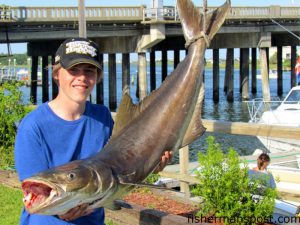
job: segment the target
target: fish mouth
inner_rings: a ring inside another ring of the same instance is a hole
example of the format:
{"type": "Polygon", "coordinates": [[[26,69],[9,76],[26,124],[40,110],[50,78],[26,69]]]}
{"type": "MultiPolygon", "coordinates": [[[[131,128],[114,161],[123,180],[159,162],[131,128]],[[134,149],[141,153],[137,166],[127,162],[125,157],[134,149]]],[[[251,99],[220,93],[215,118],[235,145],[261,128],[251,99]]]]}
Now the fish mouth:
{"type": "Polygon", "coordinates": [[[56,186],[42,181],[25,180],[22,184],[23,196],[23,202],[27,211],[30,213],[36,213],[41,211],[46,207],[61,199],[62,194],[62,190],[56,186]]]}

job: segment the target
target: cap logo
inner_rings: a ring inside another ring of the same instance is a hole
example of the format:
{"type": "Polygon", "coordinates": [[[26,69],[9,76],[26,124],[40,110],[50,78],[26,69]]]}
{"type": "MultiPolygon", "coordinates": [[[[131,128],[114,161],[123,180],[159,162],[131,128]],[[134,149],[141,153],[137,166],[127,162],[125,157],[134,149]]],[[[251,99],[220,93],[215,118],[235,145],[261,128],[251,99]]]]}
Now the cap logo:
{"type": "Polygon", "coordinates": [[[88,54],[92,57],[95,57],[97,54],[97,49],[89,44],[89,42],[83,41],[71,41],[73,42],[66,43],[66,52],[64,53],[69,54],[73,53],[82,54],[88,54]]]}

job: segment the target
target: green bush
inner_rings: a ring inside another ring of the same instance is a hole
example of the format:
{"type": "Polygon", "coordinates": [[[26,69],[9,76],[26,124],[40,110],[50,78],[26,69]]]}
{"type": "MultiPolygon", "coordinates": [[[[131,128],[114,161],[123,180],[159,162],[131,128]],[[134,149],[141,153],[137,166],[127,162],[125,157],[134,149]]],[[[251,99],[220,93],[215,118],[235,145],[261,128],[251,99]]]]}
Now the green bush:
{"type": "Polygon", "coordinates": [[[29,110],[26,110],[24,105],[21,102],[22,97],[22,93],[19,87],[23,84],[20,82],[16,82],[10,83],[4,82],[0,87],[0,168],[4,168],[12,166],[14,163],[14,158],[13,154],[14,150],[14,145],[16,133],[16,122],[20,121],[25,115],[29,110]]]}
{"type": "Polygon", "coordinates": [[[198,213],[199,218],[207,218],[212,215],[217,220],[221,220],[226,224],[255,224],[259,218],[260,220],[270,218],[274,209],[276,193],[276,190],[265,187],[264,189],[260,188],[268,181],[262,179],[250,180],[248,174],[248,167],[246,163],[243,164],[239,158],[237,153],[231,148],[227,154],[223,153],[219,144],[215,143],[214,138],[210,136],[207,140],[208,144],[208,148],[206,154],[199,152],[198,156],[200,165],[199,171],[197,172],[197,176],[200,180],[200,184],[195,187],[192,191],[196,196],[201,196],[204,200],[198,213]],[[253,194],[259,197],[259,199],[253,199],[253,194]]]}

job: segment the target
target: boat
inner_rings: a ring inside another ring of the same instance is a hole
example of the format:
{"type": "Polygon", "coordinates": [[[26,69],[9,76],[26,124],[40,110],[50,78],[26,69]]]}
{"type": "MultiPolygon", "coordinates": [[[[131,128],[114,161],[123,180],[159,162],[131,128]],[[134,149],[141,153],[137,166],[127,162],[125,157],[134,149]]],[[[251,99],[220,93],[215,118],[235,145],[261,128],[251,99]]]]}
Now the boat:
{"type": "MultiPolygon", "coordinates": [[[[268,75],[269,79],[277,79],[277,75],[278,77],[277,72],[276,70],[269,70],[269,77],[268,75]]],[[[262,75],[260,74],[258,74],[257,77],[257,79],[262,79],[262,75]]]]}
{"type": "MultiPolygon", "coordinates": [[[[254,123],[292,127],[300,127],[300,86],[296,86],[291,89],[283,101],[265,101],[262,99],[256,99],[247,102],[248,110],[250,117],[250,123],[254,123]]],[[[292,151],[296,150],[300,150],[300,140],[289,139],[268,137],[264,137],[258,136],[258,138],[262,143],[268,150],[268,151],[273,153],[278,152],[292,151]]]]}

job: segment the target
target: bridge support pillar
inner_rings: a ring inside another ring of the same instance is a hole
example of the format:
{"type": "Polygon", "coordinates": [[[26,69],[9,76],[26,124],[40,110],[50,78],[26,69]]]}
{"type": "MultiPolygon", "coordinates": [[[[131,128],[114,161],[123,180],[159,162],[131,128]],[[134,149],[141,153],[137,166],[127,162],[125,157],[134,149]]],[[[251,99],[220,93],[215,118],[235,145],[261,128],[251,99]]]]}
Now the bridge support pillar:
{"type": "Polygon", "coordinates": [[[234,99],[233,99],[234,77],[234,50],[233,48],[229,48],[228,50],[227,48],[226,59],[225,77],[224,86],[224,91],[228,92],[227,93],[227,101],[232,102],[233,102],[234,99]]]}
{"type": "Polygon", "coordinates": [[[48,72],[49,72],[47,68],[48,66],[48,56],[42,56],[42,101],[43,103],[48,101],[49,99],[49,78],[48,80],[49,75],[48,72]]]}
{"type": "MultiPolygon", "coordinates": [[[[58,94],[58,87],[56,83],[53,78],[52,76],[52,99],[56,98],[56,97],[58,94]]],[[[55,57],[53,54],[51,57],[51,62],[53,66],[55,62],[55,57]]]]}
{"type": "Polygon", "coordinates": [[[176,68],[180,61],[180,51],[178,50],[174,50],[174,70],[176,68]]]}
{"type": "Polygon", "coordinates": [[[147,95],[147,74],[146,67],[147,63],[146,62],[146,53],[142,52],[143,53],[138,53],[138,74],[139,82],[138,80],[139,90],[139,99],[140,101],[146,97],[147,95]]]}
{"type": "Polygon", "coordinates": [[[38,56],[33,56],[32,59],[32,70],[30,84],[30,98],[32,99],[32,103],[35,104],[37,103],[37,81],[38,65],[38,56]]]}
{"type": "Polygon", "coordinates": [[[270,90],[269,86],[268,71],[268,66],[267,53],[267,49],[265,48],[260,48],[260,67],[262,83],[262,87],[263,99],[266,101],[270,101],[270,90]]]}
{"type": "Polygon", "coordinates": [[[109,54],[108,65],[109,63],[109,69],[108,67],[109,75],[109,107],[111,111],[115,111],[117,107],[117,103],[116,86],[116,54],[109,54]]]}
{"type": "Polygon", "coordinates": [[[123,90],[125,86],[126,86],[130,87],[130,54],[128,53],[123,53],[122,56],[122,90],[123,90]]]}
{"type": "Polygon", "coordinates": [[[213,49],[213,101],[216,103],[220,102],[219,101],[219,49],[213,49]]]}
{"type": "Polygon", "coordinates": [[[99,104],[104,104],[104,88],[103,86],[104,72],[103,55],[104,54],[99,54],[99,62],[101,66],[102,64],[102,78],[100,82],[98,84],[97,82],[96,89],[96,103],[99,104]]]}
{"type": "Polygon", "coordinates": [[[277,49],[277,92],[278,96],[281,96],[283,92],[283,87],[282,66],[282,46],[278,46],[277,49]]]}
{"type": "Polygon", "coordinates": [[[242,48],[241,51],[242,56],[241,67],[241,75],[242,81],[241,79],[242,91],[242,99],[249,99],[249,49],[247,48],[242,48]]]}
{"type": "Polygon", "coordinates": [[[162,82],[164,81],[168,74],[168,63],[167,50],[163,50],[162,53],[162,65],[161,63],[162,67],[162,71],[161,69],[162,72],[161,76],[162,82]]]}
{"type": "Polygon", "coordinates": [[[252,48],[251,53],[251,73],[252,77],[251,82],[251,92],[253,93],[257,93],[257,50],[256,48],[252,48]]]}
{"type": "Polygon", "coordinates": [[[296,58],[296,46],[291,46],[291,87],[293,87],[297,85],[296,72],[295,74],[296,58]]]}
{"type": "Polygon", "coordinates": [[[151,51],[150,54],[150,90],[152,91],[156,89],[156,68],[155,55],[155,51],[151,51]]]}

